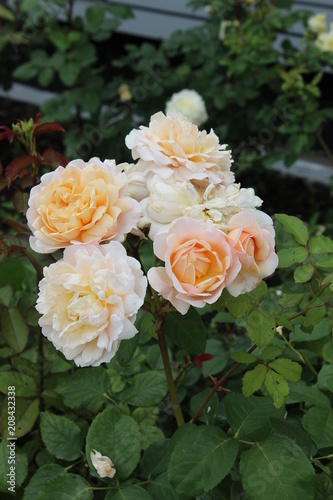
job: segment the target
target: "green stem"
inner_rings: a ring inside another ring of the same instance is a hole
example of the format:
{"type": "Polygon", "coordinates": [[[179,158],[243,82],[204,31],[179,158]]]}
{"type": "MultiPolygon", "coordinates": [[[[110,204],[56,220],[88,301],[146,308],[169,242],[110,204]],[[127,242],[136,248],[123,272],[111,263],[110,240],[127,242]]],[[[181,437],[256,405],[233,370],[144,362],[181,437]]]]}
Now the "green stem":
{"type": "Polygon", "coordinates": [[[182,412],[179,404],[177,392],[176,387],[174,383],[169,357],[164,329],[164,320],[163,320],[158,331],[158,340],[163,362],[165,372],[172,404],[178,427],[184,424],[184,420],[182,412]]]}
{"type": "Polygon", "coordinates": [[[305,364],[317,379],[318,376],[318,373],[310,362],[307,357],[303,351],[302,356],[305,364]]]}

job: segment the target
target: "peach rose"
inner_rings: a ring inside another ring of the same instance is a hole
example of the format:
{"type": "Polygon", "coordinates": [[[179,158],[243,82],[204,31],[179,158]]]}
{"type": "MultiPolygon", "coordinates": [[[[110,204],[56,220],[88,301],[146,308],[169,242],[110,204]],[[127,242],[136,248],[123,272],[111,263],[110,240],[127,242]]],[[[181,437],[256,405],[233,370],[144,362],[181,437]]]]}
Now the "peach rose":
{"type": "Polygon", "coordinates": [[[29,208],[27,212],[27,221],[33,235],[30,239],[30,244],[33,250],[40,253],[49,253],[75,243],[88,243],[114,239],[123,241],[126,234],[136,227],[140,214],[140,207],[138,202],[127,195],[127,185],[126,174],[117,172],[114,160],[102,162],[97,158],[93,158],[86,163],[82,160],[75,160],[71,162],[64,168],[60,166],[53,172],[48,173],[42,176],[40,184],[32,188],[29,200],[29,208]]]}
{"type": "Polygon", "coordinates": [[[154,241],[154,252],[157,257],[165,262],[165,267],[151,268],[148,272],[148,278],[150,286],[166,299],[170,301],[181,314],[186,314],[191,304],[199,308],[217,301],[225,287],[229,286],[238,274],[241,268],[237,253],[229,242],[225,234],[210,222],[204,222],[194,219],[185,217],[177,220],[165,231],[161,231],[156,234],[154,241]]]}
{"type": "Polygon", "coordinates": [[[262,212],[253,210],[249,210],[237,214],[232,217],[228,226],[228,236],[234,243],[234,247],[238,254],[242,267],[238,276],[228,288],[228,291],[234,296],[253,290],[262,279],[272,274],[275,270],[278,264],[278,258],[275,252],[275,233],[272,220],[268,215],[262,212]]]}
{"type": "Polygon", "coordinates": [[[39,320],[42,332],[67,359],[72,360],[79,366],[97,366],[104,362],[109,362],[117,351],[121,340],[132,338],[137,332],[134,323],[136,315],[144,300],[147,282],[138,261],[126,255],[126,250],[120,242],[112,241],[107,244],[98,246],[94,244],[74,245],[66,248],[61,260],[44,268],[44,277],[39,284],[39,293],[36,308],[42,316],[39,320]]]}
{"type": "Polygon", "coordinates": [[[149,127],[140,126],[140,130],[132,130],[125,140],[127,147],[132,150],[133,159],[140,159],[136,167],[146,175],[157,173],[161,177],[166,179],[172,176],[181,180],[194,180],[204,185],[221,183],[230,184],[234,181],[234,175],[231,171],[231,152],[226,150],[226,145],[220,145],[219,140],[214,132],[199,131],[197,126],[191,123],[181,113],[168,113],[166,117],[161,111],[151,117],[149,127]]]}

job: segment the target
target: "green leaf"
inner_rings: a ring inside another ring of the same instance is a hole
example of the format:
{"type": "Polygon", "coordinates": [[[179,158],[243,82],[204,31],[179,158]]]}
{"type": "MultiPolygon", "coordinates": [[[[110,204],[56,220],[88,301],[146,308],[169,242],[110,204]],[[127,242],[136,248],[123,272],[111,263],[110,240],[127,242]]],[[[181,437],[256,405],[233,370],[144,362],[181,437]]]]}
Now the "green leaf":
{"type": "Polygon", "coordinates": [[[149,493],[151,494],[153,499],[164,500],[184,500],[188,497],[182,495],[178,495],[174,490],[169,482],[167,472],[164,472],[158,476],[149,484],[148,489],[149,493]]]}
{"type": "Polygon", "coordinates": [[[129,364],[132,359],[135,352],[137,348],[139,341],[139,335],[135,335],[134,337],[130,339],[126,339],[121,342],[118,350],[116,356],[118,362],[121,366],[125,366],[129,364]]]}
{"type": "Polygon", "coordinates": [[[282,307],[286,309],[295,307],[296,306],[302,301],[304,297],[304,296],[303,292],[302,294],[298,293],[299,294],[288,294],[284,295],[280,300],[279,298],[279,303],[282,307]]]}
{"type": "Polygon", "coordinates": [[[146,490],[141,487],[137,485],[134,485],[126,487],[120,488],[118,492],[116,493],[110,491],[105,497],[105,500],[153,500],[153,498],[146,490]]]}
{"type": "Polygon", "coordinates": [[[307,228],[303,222],[299,219],[295,217],[284,214],[276,214],[275,217],[281,224],[284,230],[289,233],[293,236],[296,242],[302,245],[306,245],[308,241],[309,237],[309,233],[307,228]]]}
{"type": "Polygon", "coordinates": [[[240,470],[243,487],[250,500],[277,499],[313,499],[315,494],[316,486],[316,479],[315,472],[311,464],[299,446],[287,437],[278,435],[272,435],[243,453],[240,462],[240,470]]]}
{"type": "Polygon", "coordinates": [[[6,343],[11,347],[18,353],[22,352],[28,341],[29,331],[27,326],[20,312],[17,308],[3,308],[1,316],[1,326],[3,337],[6,343]]]}
{"type": "Polygon", "coordinates": [[[226,307],[229,311],[232,316],[236,318],[239,318],[245,315],[252,309],[253,305],[245,294],[240,295],[237,297],[233,297],[225,288],[222,295],[218,301],[213,304],[214,309],[220,310],[226,307]]]}
{"type": "Polygon", "coordinates": [[[331,323],[329,318],[323,318],[320,323],[314,326],[311,334],[302,331],[299,325],[295,325],[295,331],[290,333],[289,340],[296,342],[310,342],[324,338],[330,335],[332,330],[331,323]]]}
{"type": "Polygon", "coordinates": [[[152,444],[166,439],[161,429],[156,426],[156,422],[158,414],[158,408],[138,408],[132,413],[132,417],[137,423],[140,431],[141,437],[142,449],[145,450],[152,444]]]}
{"type": "Polygon", "coordinates": [[[167,337],[179,347],[185,349],[190,353],[197,354],[205,352],[206,340],[206,330],[199,314],[194,308],[190,308],[187,314],[185,315],[175,312],[170,313],[166,316],[165,329],[167,337]]]}
{"type": "Polygon", "coordinates": [[[103,23],[106,11],[105,7],[103,6],[95,5],[97,6],[92,6],[87,8],[85,14],[87,21],[90,25],[91,27],[96,29],[103,23]]]}
{"type": "Polygon", "coordinates": [[[246,372],[242,380],[242,392],[245,397],[249,397],[250,396],[261,388],[265,380],[266,374],[267,374],[267,370],[266,366],[262,364],[258,364],[255,368],[251,370],[246,372]]]}
{"type": "Polygon", "coordinates": [[[167,393],[168,389],[165,374],[160,372],[151,370],[151,371],[135,375],[133,378],[134,385],[122,393],[123,402],[135,406],[145,407],[149,406],[153,406],[161,401],[167,393]]]}
{"type": "Polygon", "coordinates": [[[7,394],[9,386],[15,386],[15,391],[16,397],[31,398],[38,396],[38,389],[37,385],[35,381],[32,377],[16,372],[0,372],[0,392],[7,394]]]}
{"type": "Polygon", "coordinates": [[[185,435],[175,447],[171,457],[168,473],[169,480],[176,493],[191,496],[199,495],[214,488],[230,471],[236,459],[238,448],[238,441],[227,437],[221,430],[216,427],[206,426],[201,427],[193,427],[192,431],[185,435]]]}
{"type": "Polygon", "coordinates": [[[139,332],[148,334],[151,337],[157,339],[157,335],[155,331],[155,321],[154,317],[151,313],[144,311],[141,309],[138,314],[135,323],[135,325],[139,332]]]}
{"type": "Polygon", "coordinates": [[[258,304],[262,301],[263,301],[267,294],[267,284],[264,282],[266,281],[261,281],[254,290],[252,290],[249,294],[249,296],[255,300],[258,304]]]}
{"type": "Polygon", "coordinates": [[[24,496],[25,500],[35,500],[39,492],[48,481],[54,477],[58,476],[62,474],[67,474],[66,470],[58,464],[48,464],[43,466],[39,469],[37,471],[32,477],[28,485],[25,489],[24,496]]]}
{"type": "Polygon", "coordinates": [[[53,69],[48,67],[43,67],[38,73],[38,82],[42,87],[46,87],[50,85],[52,82],[54,78],[54,71],[53,69]]]}
{"type": "Polygon", "coordinates": [[[281,375],[273,371],[268,371],[265,381],[265,386],[267,390],[270,397],[272,398],[274,406],[277,408],[279,408],[284,405],[286,398],[289,393],[289,387],[287,382],[285,378],[281,375]]]}
{"type": "Polygon", "coordinates": [[[13,73],[13,77],[19,79],[17,80],[27,81],[32,79],[37,75],[38,71],[38,67],[34,64],[32,62],[28,62],[22,64],[15,69],[13,73]]]}
{"type": "Polygon", "coordinates": [[[236,352],[232,353],[231,357],[235,362],[239,363],[250,364],[257,361],[257,357],[253,355],[246,352],[236,352]]]}
{"type": "Polygon", "coordinates": [[[297,263],[303,263],[308,256],[307,250],[303,247],[292,247],[288,249],[283,249],[278,252],[279,263],[278,268],[287,268],[297,263]]]}
{"type": "Polygon", "coordinates": [[[330,255],[330,256],[323,258],[317,261],[316,264],[317,267],[326,269],[327,268],[332,268],[333,266],[333,255],[330,255]]]}
{"type": "Polygon", "coordinates": [[[149,446],[145,452],[141,461],[140,465],[142,473],[148,478],[149,476],[154,477],[166,471],[167,470],[171,455],[170,440],[165,439],[149,446]]]}
{"type": "Polygon", "coordinates": [[[104,394],[107,392],[110,384],[109,378],[105,369],[101,367],[87,367],[76,371],[63,382],[56,387],[56,392],[61,395],[66,406],[70,408],[84,408],[93,412],[98,412],[102,406],[105,400],[104,394]]]}
{"type": "Polygon", "coordinates": [[[302,372],[302,366],[296,362],[289,359],[283,358],[275,360],[269,364],[270,368],[271,368],[288,380],[295,383],[300,381],[302,372]]]}
{"type": "Polygon", "coordinates": [[[320,391],[316,387],[312,386],[307,386],[305,383],[301,382],[297,384],[290,384],[290,392],[288,397],[287,402],[292,404],[301,402],[305,402],[309,405],[319,405],[326,406],[330,408],[330,402],[328,398],[320,391]]]}
{"type": "Polygon", "coordinates": [[[333,412],[331,408],[320,406],[314,406],[307,411],[302,420],[302,424],[304,428],[319,448],[329,447],[333,446],[333,412]]]}
{"type": "Polygon", "coordinates": [[[318,387],[323,390],[327,390],[331,392],[333,392],[333,365],[331,364],[327,364],[329,365],[324,365],[321,369],[318,375],[318,387]]]}
{"type": "Polygon", "coordinates": [[[327,474],[323,473],[321,474],[317,474],[317,484],[316,495],[315,500],[327,500],[331,498],[333,498],[333,483],[329,476],[327,474]]]}
{"type": "Polygon", "coordinates": [[[220,340],[212,339],[208,339],[206,346],[206,353],[213,355],[213,359],[204,362],[201,370],[204,376],[205,377],[219,373],[227,366],[229,359],[228,351],[224,342],[220,340]]]}
{"type": "Polygon", "coordinates": [[[13,291],[10,285],[5,285],[4,287],[0,288],[0,305],[6,306],[7,307],[9,306],[13,296],[13,291]]]}
{"type": "Polygon", "coordinates": [[[294,273],[294,277],[295,283],[304,283],[309,281],[312,277],[314,272],[314,268],[311,264],[307,264],[297,268],[294,273]]]}
{"type": "Polygon", "coordinates": [[[16,446],[16,441],[14,448],[9,446],[7,441],[2,441],[0,444],[0,492],[8,493],[8,487],[12,486],[7,483],[8,478],[7,474],[9,473],[9,467],[15,465],[15,493],[22,484],[28,472],[28,461],[26,455],[22,453],[18,450],[16,446]],[[12,459],[10,456],[10,451],[14,451],[15,448],[15,463],[10,463],[12,459]]]}
{"type": "Polygon", "coordinates": [[[242,394],[237,393],[229,394],[224,398],[226,416],[232,430],[235,434],[235,436],[245,436],[269,425],[269,417],[283,418],[284,411],[283,409],[279,410],[275,409],[271,400],[267,397],[262,397],[252,396],[249,398],[245,398],[242,394]]]}
{"type": "Polygon", "coordinates": [[[333,240],[327,237],[323,236],[315,236],[310,240],[309,247],[310,251],[312,254],[316,254],[333,253],[333,240]]]}
{"type": "MultiPolygon", "coordinates": [[[[198,420],[208,425],[211,424],[212,426],[215,422],[218,403],[218,398],[215,392],[204,408],[200,413],[198,417],[198,420]]],[[[193,415],[205,399],[210,392],[210,388],[206,388],[205,390],[193,396],[190,401],[190,411],[191,415],[193,415]]]]}
{"type": "Polygon", "coordinates": [[[101,454],[110,458],[116,469],[116,477],[120,480],[126,479],[133,471],[139,462],[141,447],[141,437],[138,426],[134,419],[119,412],[117,409],[109,407],[97,415],[90,427],[87,435],[86,446],[86,455],[89,466],[94,475],[98,475],[91,461],[90,455],[93,450],[100,452],[101,454]]]}
{"type": "Polygon", "coordinates": [[[311,455],[313,456],[317,453],[317,448],[315,444],[308,434],[304,430],[301,426],[299,421],[291,420],[279,420],[275,418],[270,418],[270,424],[272,429],[274,433],[286,436],[295,441],[298,446],[302,449],[307,456],[311,455]]]}
{"type": "Polygon", "coordinates": [[[37,495],[34,500],[57,500],[61,499],[72,500],[92,500],[94,497],[90,484],[83,478],[77,474],[63,474],[61,475],[57,475],[44,484],[37,495]]]}
{"type": "Polygon", "coordinates": [[[316,307],[309,310],[306,314],[305,319],[302,325],[302,327],[306,327],[313,326],[320,322],[326,314],[326,309],[325,305],[320,307],[316,307]]]}
{"type": "Polygon", "coordinates": [[[15,20],[15,17],[12,11],[4,6],[2,5],[0,5],[0,19],[5,19],[12,22],[15,20]]]}
{"type": "Polygon", "coordinates": [[[80,73],[80,65],[76,63],[72,62],[67,62],[60,68],[59,75],[60,79],[66,86],[71,87],[75,84],[80,73]]]}
{"type": "Polygon", "coordinates": [[[328,363],[333,363],[333,344],[331,340],[330,342],[326,343],[323,348],[322,351],[322,355],[324,360],[328,363]]]}
{"type": "Polygon", "coordinates": [[[53,413],[47,411],[42,413],[40,426],[42,439],[48,451],[57,458],[69,461],[75,460],[81,456],[83,444],[83,440],[80,429],[73,421],[65,417],[52,414],[53,413]]]}
{"type": "MultiPolygon", "coordinates": [[[[19,438],[23,436],[29,432],[32,428],[39,414],[39,399],[29,400],[17,397],[15,400],[15,437],[19,438]]],[[[7,438],[9,430],[8,427],[8,410],[9,412],[14,409],[8,405],[8,401],[6,398],[5,400],[0,420],[1,433],[4,438],[7,438]]]]}
{"type": "Polygon", "coordinates": [[[260,357],[261,357],[262,360],[267,360],[278,357],[279,356],[283,353],[283,349],[281,347],[273,345],[268,345],[263,351],[260,357]]]}
{"type": "Polygon", "coordinates": [[[258,347],[262,347],[270,343],[273,338],[275,334],[275,320],[273,314],[268,311],[258,308],[254,308],[250,313],[248,317],[247,326],[247,331],[250,338],[258,347]]]}

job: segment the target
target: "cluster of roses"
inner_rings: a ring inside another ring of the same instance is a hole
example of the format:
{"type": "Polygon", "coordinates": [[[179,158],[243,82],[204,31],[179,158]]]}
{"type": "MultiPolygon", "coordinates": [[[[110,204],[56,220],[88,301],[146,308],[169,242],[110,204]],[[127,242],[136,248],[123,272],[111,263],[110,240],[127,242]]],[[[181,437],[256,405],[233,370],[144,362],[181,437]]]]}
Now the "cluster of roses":
{"type": "Polygon", "coordinates": [[[43,176],[40,184],[31,190],[27,215],[28,223],[33,235],[30,240],[31,247],[37,252],[46,253],[65,248],[63,258],[45,269],[36,308],[41,314],[40,323],[43,334],[69,359],[73,359],[78,366],[97,365],[110,360],[118,349],[120,341],[135,336],[134,320],[145,298],[147,282],[138,261],[128,255],[121,243],[129,232],[140,234],[140,230],[149,225],[149,237],[153,240],[154,254],[166,265],[152,268],[148,271],[148,279],[152,288],[171,303],[180,313],[185,314],[191,305],[198,307],[214,303],[226,287],[234,297],[254,289],[259,282],[274,271],[278,262],[274,249],[274,231],[271,218],[255,208],[262,204],[252,189],[241,189],[239,184],[234,184],[234,175],[231,170],[231,154],[213,132],[200,131],[182,115],[157,113],[151,119],[149,126],[134,130],[126,137],[126,143],[137,163],[116,165],[114,160],[101,161],[96,157],[86,163],[79,159],[43,176]]]}
{"type": "Polygon", "coordinates": [[[330,29],[328,29],[327,22],[327,15],[323,13],[320,13],[310,17],[308,21],[308,27],[311,32],[316,35],[315,44],[321,51],[328,52],[333,52],[333,23],[330,23],[330,29]]]}

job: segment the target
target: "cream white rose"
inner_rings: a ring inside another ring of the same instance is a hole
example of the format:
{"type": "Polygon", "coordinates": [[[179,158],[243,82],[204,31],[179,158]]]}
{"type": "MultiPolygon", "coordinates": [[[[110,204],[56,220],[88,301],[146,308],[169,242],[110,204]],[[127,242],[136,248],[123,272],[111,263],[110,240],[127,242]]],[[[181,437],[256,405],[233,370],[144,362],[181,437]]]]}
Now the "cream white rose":
{"type": "Polygon", "coordinates": [[[319,34],[327,32],[327,20],[326,22],[327,17],[325,13],[320,13],[318,14],[310,17],[308,21],[308,26],[311,31],[317,34],[319,34]]]}
{"type": "Polygon", "coordinates": [[[182,181],[176,181],[172,178],[165,180],[156,175],[149,184],[150,192],[149,197],[141,201],[142,217],[139,222],[140,227],[150,225],[149,237],[153,239],[158,231],[170,224],[177,218],[184,216],[205,221],[210,221],[217,225],[222,229],[226,229],[232,216],[241,211],[261,206],[262,200],[256,196],[252,188],[246,189],[240,187],[240,184],[233,184],[228,186],[220,185],[210,185],[206,188],[194,185],[190,182],[182,181]]]}
{"type": "Polygon", "coordinates": [[[39,284],[39,293],[36,308],[41,315],[39,322],[42,332],[67,359],[72,360],[79,366],[97,366],[104,362],[109,362],[117,351],[121,340],[132,338],[137,332],[134,323],[136,315],[144,300],[147,282],[138,261],[127,255],[125,249],[121,243],[114,241],[98,246],[93,244],[75,245],[66,248],[61,260],[44,268],[44,277],[39,284]]]}
{"type": "Polygon", "coordinates": [[[116,469],[112,466],[114,465],[108,456],[104,456],[99,452],[95,450],[91,450],[90,456],[92,463],[96,470],[99,476],[102,478],[108,477],[112,479],[116,473],[116,469]]]}
{"type": "Polygon", "coordinates": [[[127,191],[128,195],[139,202],[145,198],[149,195],[149,191],[147,187],[147,180],[146,176],[141,173],[137,168],[135,164],[122,163],[117,165],[117,171],[126,173],[127,181],[127,191]]]}
{"type": "Polygon", "coordinates": [[[226,150],[227,145],[220,145],[218,138],[214,132],[199,131],[197,126],[191,123],[181,113],[171,113],[165,116],[161,111],[151,117],[149,127],[141,126],[139,130],[133,129],[125,140],[127,147],[132,150],[133,160],[139,159],[136,168],[149,178],[156,174],[165,179],[173,176],[178,180],[191,180],[206,186],[210,183],[216,184],[220,183],[231,184],[234,180],[234,175],[231,171],[231,152],[226,150]]]}
{"type": "Polygon", "coordinates": [[[322,51],[325,52],[333,52],[333,30],[329,31],[331,32],[325,33],[321,33],[318,37],[315,43],[318,48],[322,51]]]}
{"type": "Polygon", "coordinates": [[[49,253],[72,244],[87,243],[113,239],[123,241],[126,234],[136,228],[140,213],[140,207],[137,201],[128,196],[126,175],[117,171],[114,160],[109,160],[103,163],[97,158],[93,158],[86,163],[82,160],[73,160],[65,168],[60,166],[53,172],[48,173],[42,176],[40,184],[32,188],[29,199],[29,208],[26,215],[29,227],[34,235],[30,239],[30,244],[33,250],[40,253],[49,253]]]}
{"type": "Polygon", "coordinates": [[[208,117],[206,106],[204,101],[200,94],[194,90],[185,89],[181,91],[173,94],[169,100],[166,105],[166,113],[174,112],[178,112],[182,114],[190,121],[195,125],[200,126],[207,121],[208,117]]]}

